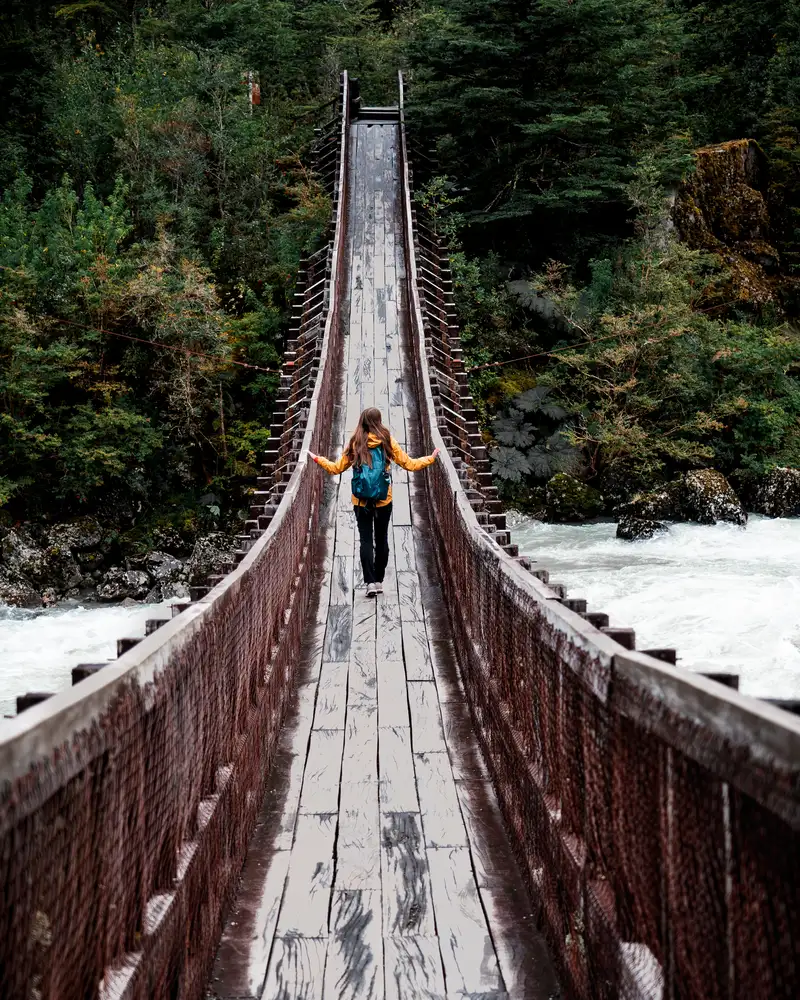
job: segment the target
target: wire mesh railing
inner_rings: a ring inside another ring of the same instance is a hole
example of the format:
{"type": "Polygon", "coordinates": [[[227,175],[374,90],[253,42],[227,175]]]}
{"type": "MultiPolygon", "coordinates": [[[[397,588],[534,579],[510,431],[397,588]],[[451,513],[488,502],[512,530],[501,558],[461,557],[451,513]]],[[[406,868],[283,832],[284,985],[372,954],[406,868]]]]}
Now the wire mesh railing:
{"type": "Polygon", "coordinates": [[[234,890],[264,790],[299,656],[310,592],[321,482],[312,469],[296,465],[297,446],[328,451],[341,350],[340,316],[347,176],[348,82],[344,74],[336,126],[335,227],[332,245],[323,255],[330,282],[325,306],[312,327],[299,326],[297,341],[309,363],[297,381],[292,371],[279,456],[283,464],[270,489],[276,508],[245,536],[237,567],[179,614],[103,669],[7,723],[0,735],[0,877],[4,905],[0,914],[0,996],[14,1000],[70,1000],[83,997],[193,1000],[204,995],[221,927],[222,913],[234,890]]]}
{"type": "Polygon", "coordinates": [[[426,479],[437,559],[470,712],[489,765],[514,847],[567,994],[576,998],[726,998],[790,998],[800,994],[800,719],[635,650],[632,630],[609,630],[607,618],[548,583],[547,573],[521,559],[491,517],[493,493],[485,491],[480,449],[472,446],[469,401],[463,390],[446,276],[441,248],[416,218],[405,130],[401,75],[401,140],[411,345],[423,449],[447,448],[426,479]]]}

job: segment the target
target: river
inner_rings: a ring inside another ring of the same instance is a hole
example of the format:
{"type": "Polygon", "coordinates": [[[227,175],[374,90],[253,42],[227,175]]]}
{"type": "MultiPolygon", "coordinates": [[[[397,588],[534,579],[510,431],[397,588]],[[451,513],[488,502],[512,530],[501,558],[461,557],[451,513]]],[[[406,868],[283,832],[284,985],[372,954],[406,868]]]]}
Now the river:
{"type": "Polygon", "coordinates": [[[635,628],[638,648],[677,648],[680,667],[739,673],[741,691],[758,697],[800,698],[800,519],[769,519],[753,516],[745,529],[725,524],[710,526],[684,524],[671,526],[669,532],[646,541],[629,543],[615,538],[616,524],[604,523],[582,526],[546,524],[513,514],[510,519],[512,541],[551,573],[551,580],[567,584],[569,596],[587,598],[589,609],[609,613],[611,624],[635,628]]]}
{"type": "MultiPolygon", "coordinates": [[[[639,648],[676,647],[683,668],[738,672],[742,692],[769,697],[800,698],[800,519],[776,520],[753,517],[745,529],[729,526],[674,525],[667,534],[640,543],[617,541],[611,522],[584,526],[546,524],[511,515],[512,538],[521,549],[551,571],[551,578],[568,585],[570,596],[588,598],[590,609],[608,612],[612,624],[634,627],[639,648]]],[[[102,662],[115,656],[117,637],[143,635],[146,619],[169,616],[168,606],[106,607],[91,606],[35,612],[0,607],[0,715],[14,712],[16,694],[34,690],[59,691],[69,686],[71,667],[81,662],[102,662]]]]}
{"type": "Polygon", "coordinates": [[[33,612],[0,605],[0,716],[16,713],[16,695],[31,691],[60,692],[71,685],[71,668],[80,663],[101,663],[116,657],[116,642],[117,638],[143,636],[147,619],[170,617],[169,605],[138,605],[134,607],[82,605],[33,612]]]}

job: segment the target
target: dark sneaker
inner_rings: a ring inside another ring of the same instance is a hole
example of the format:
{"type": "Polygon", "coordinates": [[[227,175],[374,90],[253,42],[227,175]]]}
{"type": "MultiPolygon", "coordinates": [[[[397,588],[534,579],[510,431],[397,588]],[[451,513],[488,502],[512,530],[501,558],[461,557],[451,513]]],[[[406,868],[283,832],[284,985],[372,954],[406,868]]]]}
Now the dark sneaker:
{"type": "Polygon", "coordinates": [[[383,594],[383,588],[382,583],[377,583],[378,584],[375,584],[376,591],[375,589],[376,594],[383,594]]]}

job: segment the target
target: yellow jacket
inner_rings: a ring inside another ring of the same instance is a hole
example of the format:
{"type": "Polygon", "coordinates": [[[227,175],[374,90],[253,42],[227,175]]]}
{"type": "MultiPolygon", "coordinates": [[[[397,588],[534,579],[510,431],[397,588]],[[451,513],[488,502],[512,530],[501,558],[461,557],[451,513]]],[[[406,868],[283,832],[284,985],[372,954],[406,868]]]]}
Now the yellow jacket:
{"type": "MultiPolygon", "coordinates": [[[[412,458],[403,450],[392,436],[391,441],[392,452],[390,458],[401,467],[411,472],[423,469],[435,463],[435,457],[427,456],[420,458],[412,458]]],[[[318,464],[329,474],[338,475],[347,470],[352,464],[345,452],[335,463],[321,456],[317,457],[318,464]]],[[[382,507],[392,503],[392,487],[390,483],[386,500],[376,502],[376,507],[382,507]]],[[[381,444],[381,439],[371,433],[368,437],[368,446],[372,448],[381,444]]],[[[367,502],[352,495],[353,504],[359,506],[366,506],[367,502]]]]}

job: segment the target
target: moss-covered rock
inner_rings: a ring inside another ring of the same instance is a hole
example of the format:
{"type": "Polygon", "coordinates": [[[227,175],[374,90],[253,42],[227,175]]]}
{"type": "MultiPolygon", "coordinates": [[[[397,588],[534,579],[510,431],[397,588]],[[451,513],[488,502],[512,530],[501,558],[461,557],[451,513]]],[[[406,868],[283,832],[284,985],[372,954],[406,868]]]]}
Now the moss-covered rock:
{"type": "Polygon", "coordinates": [[[634,494],[628,502],[618,505],[614,510],[614,515],[621,520],[626,517],[644,521],[660,521],[664,520],[680,522],[690,520],[686,515],[684,507],[684,497],[681,481],[676,481],[653,490],[634,494]]]}
{"type": "Polygon", "coordinates": [[[714,524],[720,521],[741,525],[746,523],[747,515],[741,502],[724,476],[715,470],[707,469],[687,473],[683,479],[684,510],[690,520],[705,524],[714,524]]]}
{"type": "Polygon", "coordinates": [[[800,517],[800,469],[784,467],[773,468],[752,490],[752,511],[771,517],[800,517]]]}
{"type": "Polygon", "coordinates": [[[658,521],[635,518],[628,515],[621,517],[617,527],[616,538],[631,541],[637,541],[650,539],[656,535],[667,531],[667,526],[658,521]]]}
{"type": "Polygon", "coordinates": [[[605,505],[602,495],[596,490],[572,476],[565,473],[558,473],[547,483],[545,495],[545,505],[547,520],[558,523],[578,523],[602,515],[605,505]]]}
{"type": "Polygon", "coordinates": [[[754,139],[740,139],[701,149],[696,152],[696,170],[679,188],[672,215],[679,235],[690,247],[711,252],[719,256],[729,276],[725,282],[709,286],[704,293],[707,304],[738,302],[758,309],[780,300],[787,278],[781,275],[781,257],[774,244],[768,201],[769,187],[767,158],[759,145],[754,139]]]}

